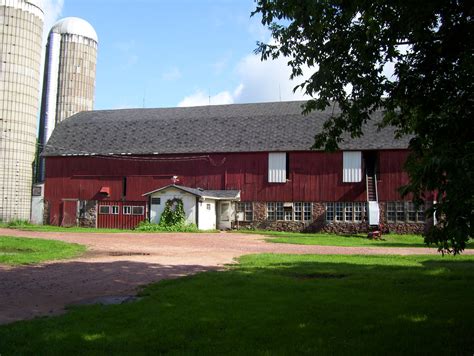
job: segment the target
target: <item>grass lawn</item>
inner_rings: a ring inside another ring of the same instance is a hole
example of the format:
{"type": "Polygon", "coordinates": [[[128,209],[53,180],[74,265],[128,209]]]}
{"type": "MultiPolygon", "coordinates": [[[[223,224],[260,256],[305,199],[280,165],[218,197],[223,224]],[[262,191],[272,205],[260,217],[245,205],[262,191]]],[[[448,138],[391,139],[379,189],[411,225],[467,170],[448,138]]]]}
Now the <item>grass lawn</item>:
{"type": "Polygon", "coordinates": [[[242,257],[239,265],[232,266],[226,271],[203,273],[195,276],[161,282],[150,286],[143,291],[144,298],[136,302],[124,305],[75,307],[66,315],[0,326],[0,351],[2,355],[35,354],[63,355],[68,354],[234,354],[257,355],[316,354],[375,355],[422,354],[441,355],[474,354],[472,295],[474,291],[474,256],[447,257],[435,256],[379,256],[255,255],[242,257]]]}
{"type": "Polygon", "coordinates": [[[30,264],[37,263],[49,260],[54,260],[70,258],[77,256],[86,250],[85,246],[58,241],[47,240],[39,239],[21,238],[4,236],[0,236],[0,264],[18,265],[23,264],[30,264]]]}
{"type": "MultiPolygon", "coordinates": [[[[368,246],[391,247],[429,247],[438,248],[434,245],[428,246],[424,243],[424,238],[420,235],[414,235],[386,234],[382,235],[382,240],[378,240],[368,239],[366,234],[350,235],[340,235],[324,233],[297,233],[272,231],[256,230],[242,231],[241,232],[264,235],[270,237],[265,241],[273,243],[280,243],[331,246],[368,246]]],[[[472,241],[466,248],[474,248],[472,241]]]]}

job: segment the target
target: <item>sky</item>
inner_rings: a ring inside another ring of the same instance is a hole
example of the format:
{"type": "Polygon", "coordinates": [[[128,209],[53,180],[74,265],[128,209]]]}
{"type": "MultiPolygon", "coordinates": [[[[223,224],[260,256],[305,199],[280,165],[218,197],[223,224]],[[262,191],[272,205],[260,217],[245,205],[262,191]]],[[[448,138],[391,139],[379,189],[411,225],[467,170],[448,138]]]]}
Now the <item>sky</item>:
{"type": "Polygon", "coordinates": [[[301,80],[289,81],[290,71],[284,58],[263,62],[254,53],[257,41],[271,42],[270,32],[260,23],[259,18],[249,16],[255,8],[254,0],[75,0],[45,0],[45,32],[60,18],[72,16],[83,18],[95,28],[99,38],[95,109],[112,109],[146,107],[150,108],[260,102],[298,100],[305,99],[301,92],[293,93],[293,89],[301,80]]]}

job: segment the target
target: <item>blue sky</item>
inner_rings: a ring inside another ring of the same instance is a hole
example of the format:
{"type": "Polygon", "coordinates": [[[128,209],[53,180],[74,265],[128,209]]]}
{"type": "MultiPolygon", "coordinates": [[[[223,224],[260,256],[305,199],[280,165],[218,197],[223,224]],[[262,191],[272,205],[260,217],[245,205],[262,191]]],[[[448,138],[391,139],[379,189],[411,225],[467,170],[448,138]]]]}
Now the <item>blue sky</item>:
{"type": "Polygon", "coordinates": [[[73,16],[80,17],[90,22],[98,34],[99,40],[95,109],[108,109],[142,107],[163,107],[207,105],[211,95],[211,104],[274,101],[303,99],[301,93],[292,94],[292,88],[297,84],[289,81],[290,72],[284,59],[272,62],[263,62],[253,53],[257,40],[266,41],[271,40],[269,32],[260,23],[257,17],[251,18],[250,13],[255,7],[254,0],[136,0],[132,1],[112,0],[49,0],[45,9],[47,13],[46,27],[63,17],[73,16]]]}

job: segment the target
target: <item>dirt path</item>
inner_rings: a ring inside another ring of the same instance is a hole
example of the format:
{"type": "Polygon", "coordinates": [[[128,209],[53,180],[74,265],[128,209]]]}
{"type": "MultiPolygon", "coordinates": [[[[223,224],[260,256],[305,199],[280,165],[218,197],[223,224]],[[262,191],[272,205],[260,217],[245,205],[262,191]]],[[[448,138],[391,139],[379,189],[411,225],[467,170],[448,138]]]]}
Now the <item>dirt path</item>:
{"type": "MultiPolygon", "coordinates": [[[[175,278],[196,273],[220,268],[225,264],[232,263],[236,257],[247,254],[258,253],[331,254],[436,254],[436,249],[415,248],[344,247],[273,244],[264,242],[262,236],[254,235],[221,233],[207,234],[181,234],[169,233],[165,234],[111,233],[68,233],[34,232],[5,229],[0,229],[0,235],[51,239],[77,243],[88,246],[88,252],[79,258],[65,261],[59,261],[30,266],[10,267],[0,265],[0,324],[33,317],[61,313],[66,305],[84,303],[98,297],[135,295],[140,286],[168,278],[175,278]]],[[[472,254],[474,251],[470,250],[466,254],[472,254]]]]}

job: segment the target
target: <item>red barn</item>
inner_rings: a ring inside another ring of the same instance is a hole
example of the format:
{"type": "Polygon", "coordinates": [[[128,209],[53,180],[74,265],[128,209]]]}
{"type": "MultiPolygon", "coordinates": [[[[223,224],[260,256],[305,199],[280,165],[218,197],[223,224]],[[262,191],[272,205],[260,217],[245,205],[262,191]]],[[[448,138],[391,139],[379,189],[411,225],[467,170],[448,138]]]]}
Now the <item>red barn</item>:
{"type": "Polygon", "coordinates": [[[165,202],[162,198],[183,194],[188,199],[187,220],[202,226],[204,220],[214,219],[214,227],[221,228],[248,226],[256,228],[299,231],[303,230],[349,232],[367,231],[368,225],[382,224],[386,229],[399,232],[422,231],[425,219],[423,209],[416,209],[409,199],[402,199],[397,189],[408,181],[403,166],[408,153],[408,138],[395,139],[393,128],[376,129],[379,113],[363,129],[363,137],[353,139],[345,136],[338,152],[332,153],[311,150],[315,134],[321,131],[323,123],[333,112],[333,108],[303,116],[300,102],[281,102],[277,103],[245,104],[184,108],[136,109],[82,112],[71,117],[57,126],[43,153],[46,160],[45,203],[49,224],[131,228],[143,219],[159,220],[160,208],[165,202]]]}

